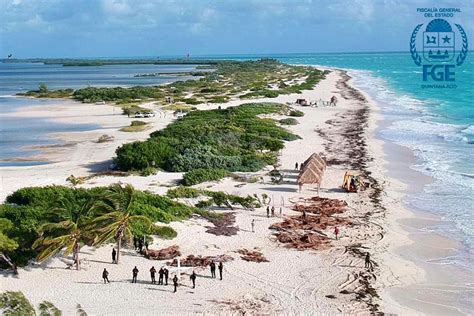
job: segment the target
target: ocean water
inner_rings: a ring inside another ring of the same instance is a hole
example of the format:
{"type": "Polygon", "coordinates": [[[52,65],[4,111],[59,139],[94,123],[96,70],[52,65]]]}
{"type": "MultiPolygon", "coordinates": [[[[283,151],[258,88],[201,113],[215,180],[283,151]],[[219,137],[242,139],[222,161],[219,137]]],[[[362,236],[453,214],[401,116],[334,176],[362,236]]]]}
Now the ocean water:
{"type": "Polygon", "coordinates": [[[370,94],[381,106],[384,117],[393,122],[390,126],[380,131],[380,137],[411,149],[417,158],[417,163],[412,168],[432,177],[434,181],[424,187],[422,192],[408,195],[406,202],[410,207],[436,214],[444,220],[442,225],[435,227],[436,232],[461,241],[465,246],[456,257],[445,258],[438,263],[444,264],[455,263],[472,270],[474,247],[474,72],[474,59],[469,55],[463,65],[456,70],[456,89],[422,88],[421,69],[412,62],[409,53],[368,53],[366,54],[306,54],[275,57],[287,63],[321,65],[345,68],[354,78],[354,85],[370,94]]]}
{"type": "Polygon", "coordinates": [[[11,159],[19,157],[26,157],[39,153],[29,147],[37,145],[58,144],[59,142],[48,137],[49,133],[72,131],[81,131],[97,129],[99,126],[95,124],[76,124],[72,125],[62,124],[45,119],[29,118],[16,118],[12,114],[20,108],[30,106],[39,106],[47,104],[58,104],[64,102],[59,100],[34,99],[16,96],[17,93],[37,89],[40,83],[45,83],[51,89],[71,88],[75,89],[89,86],[104,87],[116,86],[155,85],[181,80],[186,80],[192,78],[187,76],[174,76],[172,72],[185,71],[195,71],[196,65],[112,65],[89,67],[64,67],[60,65],[46,65],[39,63],[0,63],[0,166],[20,166],[41,164],[40,162],[30,161],[11,161],[11,159]],[[158,77],[134,77],[135,74],[154,73],[156,72],[169,73],[171,74],[158,77]]]}

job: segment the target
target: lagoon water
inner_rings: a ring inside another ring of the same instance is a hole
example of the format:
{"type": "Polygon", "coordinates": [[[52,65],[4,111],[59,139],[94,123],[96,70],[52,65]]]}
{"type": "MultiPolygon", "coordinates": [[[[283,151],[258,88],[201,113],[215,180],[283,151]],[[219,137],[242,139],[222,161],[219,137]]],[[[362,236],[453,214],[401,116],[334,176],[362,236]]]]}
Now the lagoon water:
{"type": "Polygon", "coordinates": [[[0,166],[15,166],[39,164],[41,162],[21,161],[8,161],[12,158],[31,156],[37,152],[28,149],[29,146],[59,143],[48,138],[49,133],[92,130],[100,127],[94,124],[78,124],[70,125],[57,123],[50,120],[31,118],[16,118],[11,114],[21,107],[60,103],[63,101],[53,100],[46,100],[17,97],[16,94],[30,90],[37,89],[40,83],[44,83],[51,89],[71,88],[76,89],[91,86],[100,87],[111,86],[157,85],[179,80],[184,80],[192,78],[187,76],[177,76],[171,73],[176,72],[182,72],[193,71],[197,68],[193,65],[114,65],[83,67],[64,67],[60,65],[46,65],[39,63],[0,63],[0,166]],[[158,77],[133,77],[137,74],[155,73],[156,72],[171,74],[158,77]]]}
{"type": "MultiPolygon", "coordinates": [[[[355,85],[368,93],[381,105],[384,116],[394,123],[380,132],[382,138],[410,148],[418,159],[417,164],[410,167],[432,177],[434,181],[424,187],[422,192],[408,195],[407,202],[410,206],[434,213],[446,220],[442,226],[436,228],[443,234],[461,241],[466,247],[458,256],[443,259],[439,264],[456,263],[469,268],[473,261],[474,231],[473,214],[474,198],[474,62],[470,55],[462,66],[456,69],[456,89],[422,89],[421,68],[413,64],[409,53],[379,53],[343,54],[330,54],[252,55],[202,56],[202,58],[231,59],[243,60],[264,57],[273,57],[287,63],[298,64],[323,65],[348,69],[355,80],[355,85]]],[[[36,88],[41,81],[51,88],[76,88],[88,86],[125,86],[158,84],[183,79],[174,77],[148,78],[134,78],[133,74],[163,71],[190,71],[194,66],[150,65],[122,65],[91,67],[64,67],[56,65],[28,64],[0,64],[0,110],[1,120],[0,159],[20,155],[24,146],[48,141],[46,134],[52,131],[77,129],[82,130],[95,128],[95,126],[67,126],[34,120],[17,121],[5,119],[5,113],[27,105],[40,105],[46,101],[15,98],[14,93],[36,88]]]]}

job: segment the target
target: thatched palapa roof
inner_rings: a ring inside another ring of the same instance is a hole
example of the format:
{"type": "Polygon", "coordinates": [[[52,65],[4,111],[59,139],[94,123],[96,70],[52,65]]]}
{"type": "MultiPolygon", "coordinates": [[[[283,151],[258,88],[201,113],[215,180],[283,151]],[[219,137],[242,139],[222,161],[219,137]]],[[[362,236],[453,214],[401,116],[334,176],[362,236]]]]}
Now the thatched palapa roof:
{"type": "Polygon", "coordinates": [[[303,163],[303,167],[299,174],[297,181],[299,185],[306,184],[321,184],[322,179],[324,172],[326,168],[326,163],[324,159],[319,155],[314,153],[303,163]]]}

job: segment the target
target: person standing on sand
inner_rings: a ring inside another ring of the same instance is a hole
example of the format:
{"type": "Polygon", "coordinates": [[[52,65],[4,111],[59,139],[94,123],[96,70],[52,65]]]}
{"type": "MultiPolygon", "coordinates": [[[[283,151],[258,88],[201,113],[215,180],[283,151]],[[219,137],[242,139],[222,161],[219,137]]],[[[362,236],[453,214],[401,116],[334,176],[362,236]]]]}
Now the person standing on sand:
{"type": "Polygon", "coordinates": [[[102,274],[103,281],[104,279],[104,284],[109,283],[111,282],[108,279],[109,272],[108,272],[105,267],[102,274]]]}
{"type": "Polygon", "coordinates": [[[298,171],[298,162],[296,162],[295,165],[295,170],[298,171]]]}
{"type": "Polygon", "coordinates": [[[334,228],[334,232],[336,240],[338,240],[339,228],[337,226],[334,228]]]}
{"type": "Polygon", "coordinates": [[[267,218],[271,217],[270,216],[270,208],[268,205],[266,209],[267,213],[267,218]]]}
{"type": "Polygon", "coordinates": [[[174,289],[174,293],[178,292],[177,291],[178,283],[178,279],[176,275],[175,275],[172,280],[173,280],[174,289]]]}
{"type": "Polygon", "coordinates": [[[137,276],[139,271],[136,266],[135,266],[133,270],[132,271],[132,275],[133,275],[132,279],[132,283],[137,283],[137,276]]]}
{"type": "Polygon", "coordinates": [[[192,282],[193,286],[192,288],[194,289],[195,287],[196,275],[194,270],[193,272],[190,277],[190,278],[192,282]]]}
{"type": "Polygon", "coordinates": [[[218,267],[220,275],[220,280],[222,280],[223,267],[223,263],[221,262],[220,261],[218,267]]]}
{"type": "Polygon", "coordinates": [[[168,285],[169,271],[167,268],[162,269],[164,270],[165,285],[168,285]]]}
{"type": "Polygon", "coordinates": [[[370,255],[368,251],[366,254],[365,261],[365,268],[370,268],[368,269],[372,268],[372,263],[370,259],[370,255]]]}
{"type": "Polygon", "coordinates": [[[164,270],[162,266],[159,271],[159,278],[158,285],[163,285],[163,282],[164,270]]]}
{"type": "Polygon", "coordinates": [[[137,250],[138,246],[138,241],[137,237],[133,236],[135,237],[133,237],[134,249],[137,250]]]}
{"type": "Polygon", "coordinates": [[[140,254],[142,253],[143,245],[143,240],[140,238],[138,241],[138,249],[140,254]]]}
{"type": "Polygon", "coordinates": [[[255,219],[252,219],[251,224],[251,230],[254,234],[255,230],[254,231],[255,224],[255,219]]]}
{"type": "Polygon", "coordinates": [[[113,248],[112,253],[112,263],[117,263],[116,260],[116,253],[117,255],[115,248],[113,248]]]}
{"type": "Polygon", "coordinates": [[[153,265],[151,269],[150,268],[151,282],[152,284],[156,284],[156,280],[155,276],[156,274],[156,270],[153,265]]]}
{"type": "Polygon", "coordinates": [[[279,216],[281,219],[282,215],[282,207],[280,207],[279,212],[279,216]]]}
{"type": "Polygon", "coordinates": [[[216,266],[213,260],[210,264],[211,276],[211,278],[216,278],[215,269],[216,271],[216,266]]]}

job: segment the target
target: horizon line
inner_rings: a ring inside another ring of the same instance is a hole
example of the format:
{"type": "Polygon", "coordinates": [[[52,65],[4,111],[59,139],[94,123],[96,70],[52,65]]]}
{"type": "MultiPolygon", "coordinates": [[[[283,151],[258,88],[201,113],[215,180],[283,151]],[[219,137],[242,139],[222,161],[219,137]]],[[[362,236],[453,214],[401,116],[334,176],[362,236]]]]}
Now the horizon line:
{"type": "MultiPolygon", "coordinates": [[[[409,51],[360,51],[356,52],[304,52],[282,53],[235,53],[213,54],[198,54],[194,55],[190,54],[188,59],[208,57],[245,56],[256,56],[260,57],[271,56],[298,55],[316,55],[339,54],[375,54],[384,53],[388,54],[399,53],[409,53],[409,51]]],[[[174,54],[170,55],[158,55],[124,56],[92,56],[70,57],[33,57],[11,58],[1,58],[1,60],[20,60],[43,59],[93,59],[91,58],[99,59],[103,59],[110,58],[117,59],[121,58],[125,59],[140,58],[149,59],[153,58],[157,58],[165,60],[171,58],[177,59],[186,58],[186,54],[174,54]]]]}

